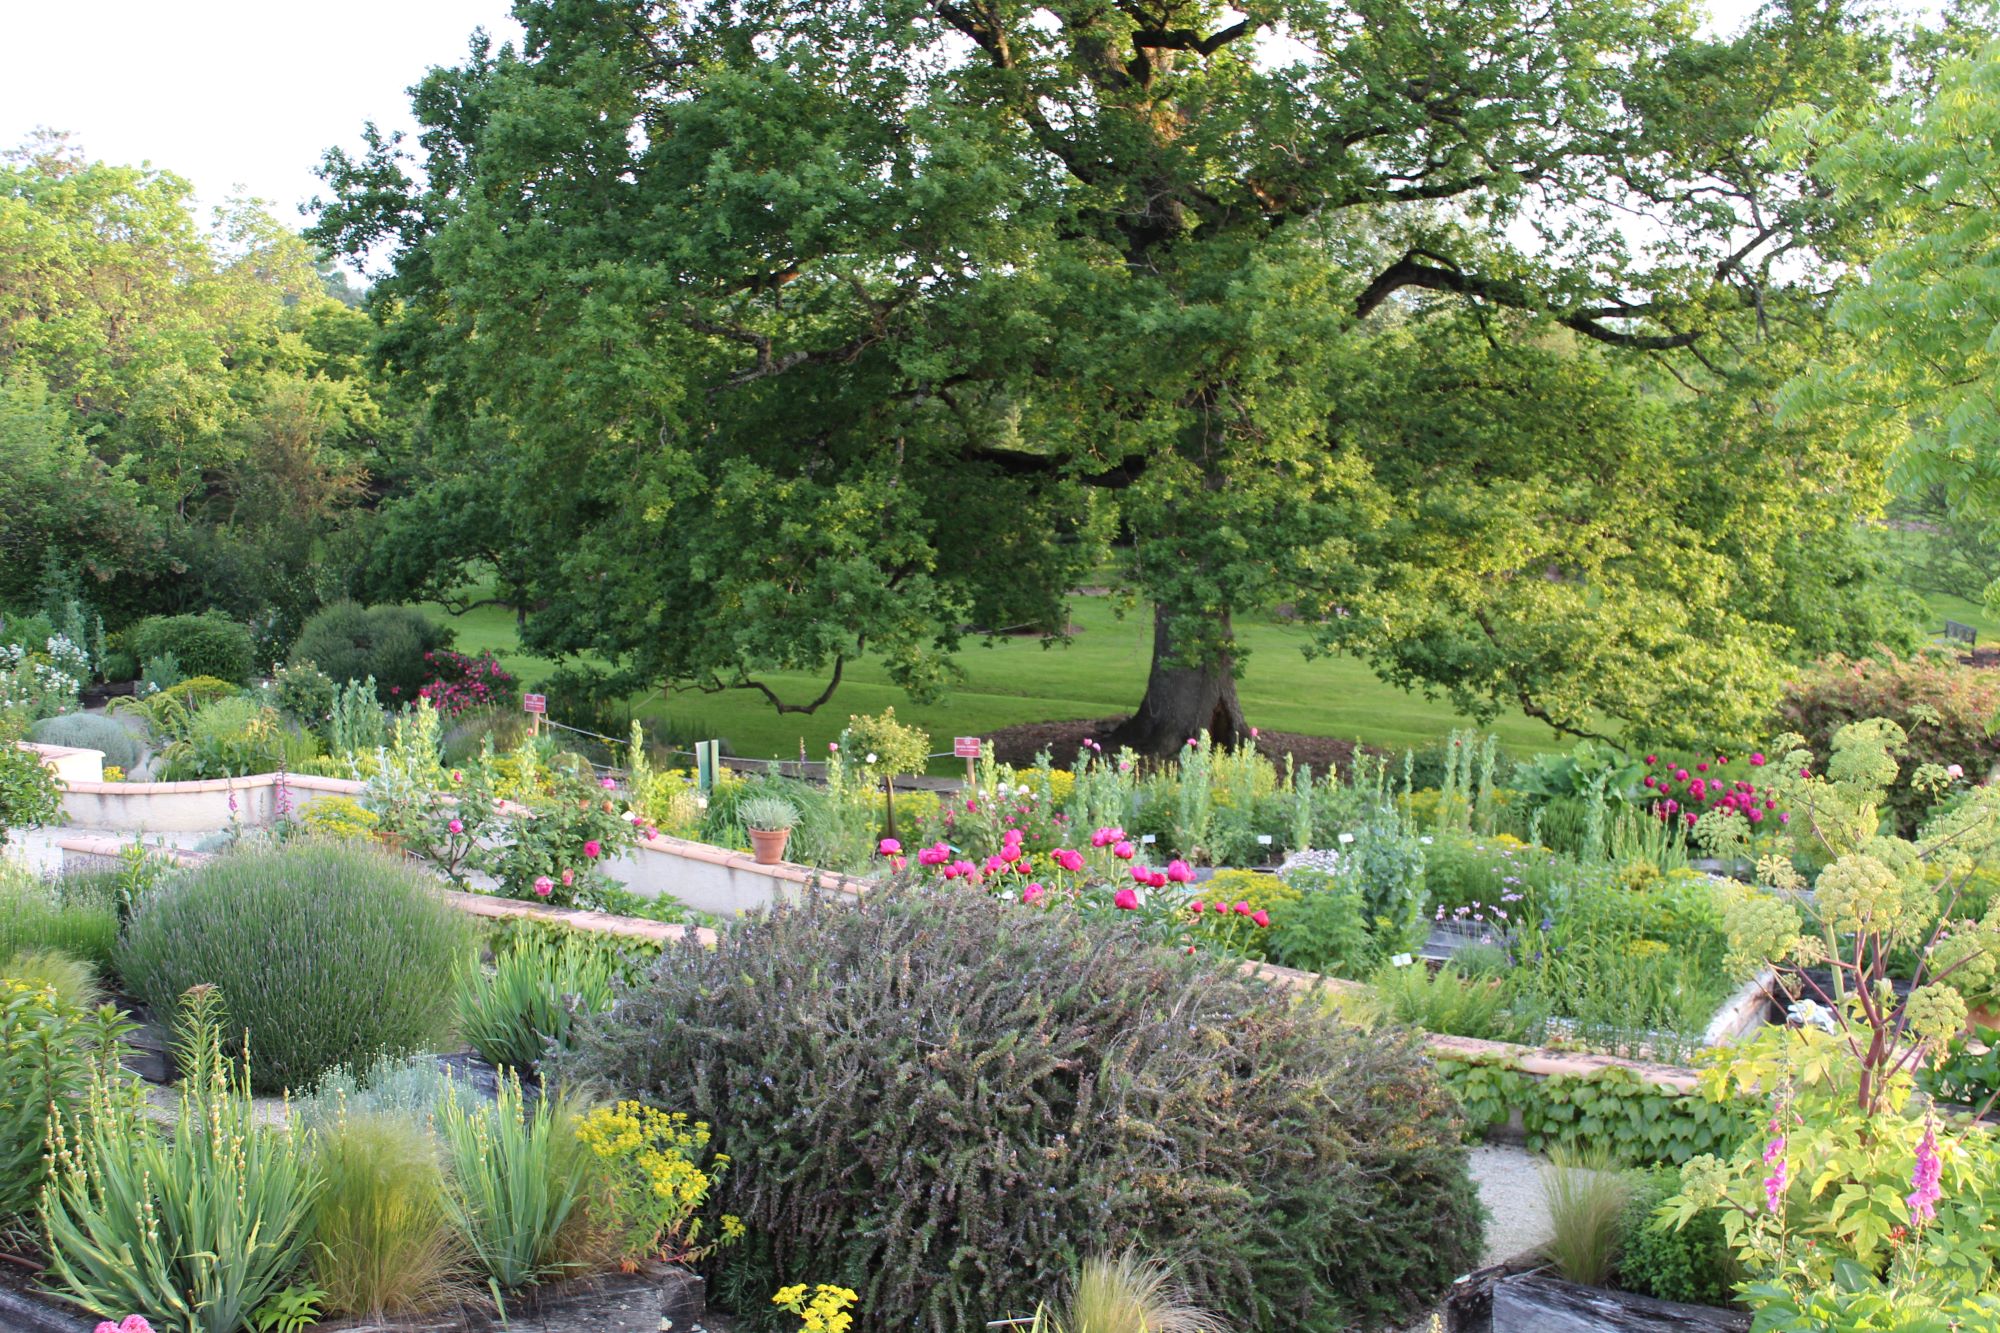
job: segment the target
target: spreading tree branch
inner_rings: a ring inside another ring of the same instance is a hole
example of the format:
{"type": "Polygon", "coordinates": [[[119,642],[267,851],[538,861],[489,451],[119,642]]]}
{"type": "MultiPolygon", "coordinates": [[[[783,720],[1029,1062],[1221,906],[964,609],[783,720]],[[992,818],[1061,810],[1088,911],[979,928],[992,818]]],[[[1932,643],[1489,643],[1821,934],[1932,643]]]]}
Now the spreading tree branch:
{"type": "Polygon", "coordinates": [[[1652,303],[1617,302],[1565,311],[1550,308],[1523,284],[1469,274],[1442,257],[1413,249],[1377,275],[1355,299],[1355,316],[1365,319],[1395,292],[1408,287],[1459,294],[1520,310],[1546,311],[1559,322],[1595,340],[1627,349],[1663,351],[1689,347],[1702,335],[1694,331],[1654,334],[1633,333],[1604,325],[1606,319],[1637,319],[1655,313],[1652,303]]]}

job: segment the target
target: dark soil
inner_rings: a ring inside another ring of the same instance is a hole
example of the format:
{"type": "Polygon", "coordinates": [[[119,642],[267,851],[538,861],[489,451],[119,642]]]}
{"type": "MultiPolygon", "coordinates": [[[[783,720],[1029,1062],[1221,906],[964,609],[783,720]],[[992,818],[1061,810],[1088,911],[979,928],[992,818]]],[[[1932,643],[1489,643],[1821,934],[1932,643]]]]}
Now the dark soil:
{"type": "MultiPolygon", "coordinates": [[[[990,734],[997,760],[1017,766],[1031,765],[1040,752],[1047,750],[1058,766],[1068,765],[1087,738],[1109,747],[1109,735],[1125,718],[1117,716],[1093,719],[1023,724],[998,730],[990,734]]],[[[1297,764],[1310,765],[1317,774],[1324,774],[1331,764],[1338,773],[1349,770],[1357,747],[1354,741],[1283,732],[1261,731],[1257,739],[1258,750],[1279,766],[1288,753],[1297,764]]]]}

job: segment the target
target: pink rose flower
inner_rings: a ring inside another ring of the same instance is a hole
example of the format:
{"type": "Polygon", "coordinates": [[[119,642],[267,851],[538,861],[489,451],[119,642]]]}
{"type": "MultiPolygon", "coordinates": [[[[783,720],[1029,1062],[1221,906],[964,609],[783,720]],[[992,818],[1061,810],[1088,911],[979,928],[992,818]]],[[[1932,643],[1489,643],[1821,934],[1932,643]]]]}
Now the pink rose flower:
{"type": "Polygon", "coordinates": [[[534,890],[537,895],[545,898],[551,896],[554,885],[554,881],[546,874],[535,878],[533,885],[534,890]]]}
{"type": "Polygon", "coordinates": [[[585,841],[583,848],[583,853],[587,859],[595,859],[599,857],[602,851],[601,845],[596,839],[585,841]]]}

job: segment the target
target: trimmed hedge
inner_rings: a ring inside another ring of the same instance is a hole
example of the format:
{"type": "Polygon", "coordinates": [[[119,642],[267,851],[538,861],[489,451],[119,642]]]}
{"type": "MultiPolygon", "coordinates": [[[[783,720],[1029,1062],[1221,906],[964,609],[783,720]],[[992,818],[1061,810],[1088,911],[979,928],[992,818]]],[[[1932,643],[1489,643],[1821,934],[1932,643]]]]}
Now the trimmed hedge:
{"type": "Polygon", "coordinates": [[[249,629],[217,611],[193,615],[157,616],[144,619],[125,632],[125,649],[142,665],[160,656],[172,654],[184,678],[209,676],[239,685],[247,684],[255,668],[255,646],[249,629]]]}
{"type": "Polygon", "coordinates": [[[553,1061],[555,1076],[596,1080],[715,1123],[717,1149],[733,1158],[718,1205],[745,1218],[753,1238],[727,1258],[724,1292],[762,1293],[804,1274],[857,1289],[863,1328],[957,1330],[1032,1312],[1083,1256],[1134,1248],[1167,1261],[1197,1301],[1248,1329],[1323,1331],[1408,1321],[1477,1258],[1482,1224],[1453,1101],[1408,1033],[1364,1034],[1239,973],[1234,962],[1162,949],[1118,923],[999,905],[979,895],[883,887],[856,908],[812,901],[737,923],[716,948],[670,946],[643,983],[581,1027],[579,1051],[553,1061]]]}
{"type": "Polygon", "coordinates": [[[379,699],[386,704],[413,704],[432,673],[426,654],[450,645],[451,630],[434,624],[417,609],[391,605],[369,607],[347,600],[323,608],[306,622],[292,650],[291,661],[295,667],[310,661],[337,684],[374,678],[379,699]]]}
{"type": "Polygon", "coordinates": [[[170,1013],[181,994],[198,983],[212,983],[221,989],[232,1033],[247,1029],[258,1090],[304,1089],[334,1066],[365,1067],[379,1054],[433,1049],[451,1032],[458,979],[471,958],[475,931],[470,919],[447,903],[436,881],[419,867],[362,844],[312,840],[283,846],[235,850],[169,881],[137,904],[118,948],[117,965],[129,988],[158,1013],[170,1013]]]}

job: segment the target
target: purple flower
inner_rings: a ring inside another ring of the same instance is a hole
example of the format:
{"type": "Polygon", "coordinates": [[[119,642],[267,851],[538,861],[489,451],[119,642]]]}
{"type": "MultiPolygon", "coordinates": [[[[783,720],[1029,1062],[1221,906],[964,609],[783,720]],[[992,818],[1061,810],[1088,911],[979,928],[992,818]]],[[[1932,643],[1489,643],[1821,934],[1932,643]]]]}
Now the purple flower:
{"type": "Polygon", "coordinates": [[[1906,1198],[1913,1224],[1921,1224],[1935,1219],[1935,1204],[1943,1197],[1940,1186],[1941,1166],[1933,1124],[1927,1121],[1924,1133],[1917,1147],[1912,1179],[1913,1190],[1906,1198]]]}

